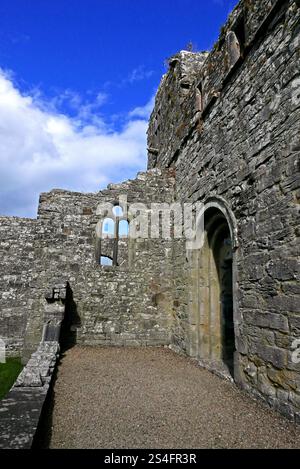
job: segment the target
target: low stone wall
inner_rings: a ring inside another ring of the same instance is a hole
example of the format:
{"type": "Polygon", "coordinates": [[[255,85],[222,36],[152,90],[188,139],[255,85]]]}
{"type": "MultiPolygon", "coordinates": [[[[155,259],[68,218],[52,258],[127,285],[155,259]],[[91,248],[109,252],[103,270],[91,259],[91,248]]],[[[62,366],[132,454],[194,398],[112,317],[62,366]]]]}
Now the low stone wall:
{"type": "Polygon", "coordinates": [[[50,386],[53,376],[60,349],[59,343],[61,332],[61,328],[65,313],[65,303],[67,288],[66,284],[58,284],[48,289],[45,296],[46,302],[43,319],[44,323],[42,339],[36,350],[30,357],[26,365],[23,369],[7,397],[0,402],[0,449],[28,449],[32,447],[34,437],[36,433],[42,411],[50,386]]]}
{"type": "Polygon", "coordinates": [[[33,353],[29,361],[19,376],[15,384],[5,399],[0,402],[0,449],[27,449],[31,448],[38,425],[44,403],[46,399],[59,353],[59,346],[58,342],[42,342],[35,353],[33,353]]]}

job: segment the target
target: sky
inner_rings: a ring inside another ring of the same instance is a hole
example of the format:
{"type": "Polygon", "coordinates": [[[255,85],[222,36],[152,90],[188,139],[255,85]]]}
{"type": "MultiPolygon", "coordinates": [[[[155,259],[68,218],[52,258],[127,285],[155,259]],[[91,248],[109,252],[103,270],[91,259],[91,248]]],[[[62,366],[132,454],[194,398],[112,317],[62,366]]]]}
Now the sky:
{"type": "Polygon", "coordinates": [[[166,71],[166,60],[192,42],[194,51],[210,50],[217,39],[221,27],[238,0],[4,0],[0,4],[0,215],[36,217],[39,193],[56,188],[87,192],[99,191],[110,182],[117,182],[134,177],[138,171],[146,169],[146,133],[148,119],[154,104],[154,97],[162,76],[166,71]]]}

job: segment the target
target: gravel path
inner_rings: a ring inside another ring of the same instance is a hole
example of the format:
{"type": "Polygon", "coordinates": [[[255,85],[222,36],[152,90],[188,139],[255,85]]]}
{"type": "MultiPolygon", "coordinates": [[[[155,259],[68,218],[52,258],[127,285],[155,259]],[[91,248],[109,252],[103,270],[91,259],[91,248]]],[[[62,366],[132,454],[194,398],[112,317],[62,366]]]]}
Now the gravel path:
{"type": "Polygon", "coordinates": [[[55,388],[51,448],[287,448],[300,448],[300,430],[279,415],[246,396],[233,385],[196,366],[194,362],[163,348],[103,348],[75,347],[66,352],[59,367],[55,388]]]}

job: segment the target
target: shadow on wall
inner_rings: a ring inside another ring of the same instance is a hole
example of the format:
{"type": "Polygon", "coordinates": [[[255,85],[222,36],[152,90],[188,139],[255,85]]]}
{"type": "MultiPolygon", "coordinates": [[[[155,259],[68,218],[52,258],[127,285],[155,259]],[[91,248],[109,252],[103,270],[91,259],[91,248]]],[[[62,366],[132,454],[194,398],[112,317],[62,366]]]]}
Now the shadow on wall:
{"type": "Polygon", "coordinates": [[[81,320],[78,314],[77,310],[77,306],[73,298],[73,293],[69,283],[67,282],[65,310],[64,318],[61,327],[60,337],[60,341],[61,350],[64,351],[69,349],[76,345],[77,339],[77,328],[81,326],[81,320]]]}
{"type": "MultiPolygon", "coordinates": [[[[50,446],[52,434],[53,410],[55,403],[55,384],[57,377],[57,371],[61,362],[62,354],[57,363],[46,399],[42,411],[39,421],[38,427],[33,440],[32,449],[48,449],[50,446]]],[[[64,318],[61,325],[60,337],[59,341],[60,347],[62,353],[76,345],[77,333],[77,327],[81,327],[81,320],[77,310],[77,306],[73,298],[73,292],[68,282],[67,281],[66,293],[64,318]]]]}
{"type": "Polygon", "coordinates": [[[52,435],[53,417],[53,411],[55,403],[55,384],[57,377],[57,368],[60,364],[60,359],[59,359],[55,370],[52,379],[48,393],[42,409],[36,432],[35,433],[32,444],[31,449],[37,450],[44,449],[49,449],[50,447],[52,435]]]}

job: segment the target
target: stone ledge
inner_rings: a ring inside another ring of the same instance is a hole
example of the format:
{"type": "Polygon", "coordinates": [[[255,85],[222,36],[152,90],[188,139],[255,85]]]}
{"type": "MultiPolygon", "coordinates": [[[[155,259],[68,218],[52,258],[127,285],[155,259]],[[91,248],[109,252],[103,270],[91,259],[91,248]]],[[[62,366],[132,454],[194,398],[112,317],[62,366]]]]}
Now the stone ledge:
{"type": "Polygon", "coordinates": [[[44,403],[46,399],[59,353],[59,344],[56,342],[41,342],[36,352],[33,353],[28,363],[22,371],[13,387],[5,399],[0,402],[0,449],[27,449],[31,448],[38,425],[44,403]]]}

